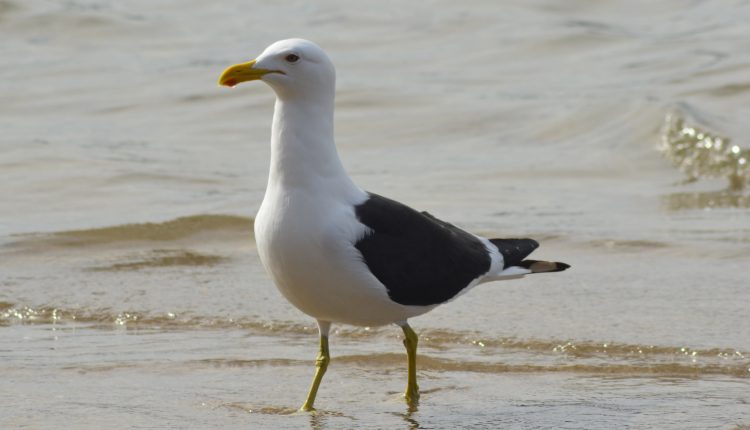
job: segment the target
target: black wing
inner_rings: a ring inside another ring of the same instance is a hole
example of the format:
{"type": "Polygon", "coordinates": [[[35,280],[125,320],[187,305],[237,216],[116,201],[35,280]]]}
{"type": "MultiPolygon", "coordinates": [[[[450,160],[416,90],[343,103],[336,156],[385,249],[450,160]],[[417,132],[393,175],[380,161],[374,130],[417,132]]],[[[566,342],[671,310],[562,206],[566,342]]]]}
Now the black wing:
{"type": "Polygon", "coordinates": [[[486,273],[490,269],[491,260],[485,245],[474,236],[425,212],[418,212],[396,201],[370,193],[370,198],[355,208],[356,218],[372,230],[354,245],[360,251],[370,271],[385,285],[392,300],[403,305],[432,305],[447,302],[478,277],[486,273]]]}
{"type": "Polygon", "coordinates": [[[555,262],[524,259],[536,249],[540,246],[534,239],[489,239],[498,249],[503,256],[504,260],[504,268],[515,266],[529,269],[532,273],[555,272],[564,271],[571,266],[561,262],[555,262]]]}
{"type": "Polygon", "coordinates": [[[504,268],[507,268],[511,266],[522,266],[522,261],[530,254],[540,246],[534,239],[490,239],[490,242],[494,244],[497,247],[504,258],[504,268]]]}

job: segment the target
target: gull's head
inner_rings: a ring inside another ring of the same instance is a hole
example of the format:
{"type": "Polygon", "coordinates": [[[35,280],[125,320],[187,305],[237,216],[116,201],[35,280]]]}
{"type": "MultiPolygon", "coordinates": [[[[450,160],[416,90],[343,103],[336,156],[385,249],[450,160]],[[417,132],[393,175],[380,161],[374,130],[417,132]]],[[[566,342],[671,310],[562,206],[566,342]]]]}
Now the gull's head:
{"type": "Polygon", "coordinates": [[[278,96],[283,98],[298,97],[309,97],[321,94],[328,94],[332,95],[335,87],[335,70],[332,63],[324,51],[314,43],[303,39],[288,39],[276,42],[265,49],[262,54],[252,61],[231,66],[224,71],[218,81],[219,85],[232,87],[245,81],[261,80],[267,83],[274,89],[278,96]]]}

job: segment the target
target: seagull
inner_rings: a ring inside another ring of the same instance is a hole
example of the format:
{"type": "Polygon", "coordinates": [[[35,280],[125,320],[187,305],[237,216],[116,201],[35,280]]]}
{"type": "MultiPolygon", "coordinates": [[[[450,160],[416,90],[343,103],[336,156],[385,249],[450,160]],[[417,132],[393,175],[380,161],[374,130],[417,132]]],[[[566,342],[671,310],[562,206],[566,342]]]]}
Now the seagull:
{"type": "Polygon", "coordinates": [[[271,44],[254,60],[228,67],[219,78],[219,85],[231,87],[246,81],[261,80],[270,86],[276,95],[272,125],[270,167],[266,191],[254,223],[255,238],[261,262],[284,297],[299,310],[315,319],[319,328],[320,344],[314,377],[306,399],[300,410],[312,412],[319,387],[330,361],[328,337],[332,323],[369,327],[396,324],[403,330],[408,365],[407,384],[404,396],[408,405],[416,405],[419,398],[416,370],[418,336],[408,323],[409,319],[423,314],[461,295],[476,285],[492,281],[517,278],[534,273],[563,271],[571,266],[564,263],[525,259],[539,244],[531,239],[487,239],[465,231],[428,213],[415,210],[406,205],[358,187],[348,175],[337,153],[334,140],[335,67],[327,54],[315,43],[302,39],[287,39],[271,44]]]}

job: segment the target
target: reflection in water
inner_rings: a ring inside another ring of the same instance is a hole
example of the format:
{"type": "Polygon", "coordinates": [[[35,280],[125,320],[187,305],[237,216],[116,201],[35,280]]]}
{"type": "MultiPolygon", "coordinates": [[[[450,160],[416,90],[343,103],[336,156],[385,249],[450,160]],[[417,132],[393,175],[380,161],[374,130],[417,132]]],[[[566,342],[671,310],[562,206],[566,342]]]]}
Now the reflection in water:
{"type": "Polygon", "coordinates": [[[314,411],[309,414],[310,428],[313,430],[321,430],[325,429],[325,423],[326,419],[324,414],[319,414],[314,411]]]}
{"type": "Polygon", "coordinates": [[[750,180],[750,150],[741,148],[738,144],[732,144],[728,138],[719,136],[696,126],[687,124],[683,118],[676,114],[667,115],[666,127],[662,135],[660,150],[673,164],[685,173],[690,181],[695,181],[702,177],[726,177],[729,181],[729,188],[735,190],[741,190],[750,180]]]}
{"type": "MultiPolygon", "coordinates": [[[[408,425],[404,428],[411,430],[422,428],[419,422],[415,417],[415,415],[418,411],[418,402],[414,402],[406,405],[406,410],[402,413],[392,412],[393,415],[401,418],[408,425]]],[[[420,392],[423,394],[425,392],[420,392]]]]}
{"type": "Polygon", "coordinates": [[[750,194],[744,194],[736,191],[726,190],[721,191],[707,192],[690,192],[672,193],[663,197],[663,201],[666,208],[673,211],[682,210],[701,209],[724,208],[742,208],[746,209],[750,208],[750,194]]]}
{"type": "Polygon", "coordinates": [[[402,416],[404,420],[407,424],[409,430],[412,430],[420,428],[420,423],[414,418],[414,414],[418,411],[418,404],[414,403],[414,404],[408,404],[406,413],[402,416]]]}
{"type": "MultiPolygon", "coordinates": [[[[409,430],[421,428],[420,423],[416,420],[415,416],[419,409],[419,400],[407,404],[406,408],[407,407],[406,411],[403,415],[403,419],[407,424],[409,430]]],[[[430,390],[420,390],[420,394],[424,395],[441,390],[441,388],[434,388],[430,390]]]]}
{"type": "Polygon", "coordinates": [[[355,419],[340,412],[333,411],[315,410],[309,412],[305,411],[296,410],[294,414],[305,414],[309,415],[309,421],[311,430],[323,430],[330,427],[329,426],[330,417],[347,418],[352,421],[355,419]]]}

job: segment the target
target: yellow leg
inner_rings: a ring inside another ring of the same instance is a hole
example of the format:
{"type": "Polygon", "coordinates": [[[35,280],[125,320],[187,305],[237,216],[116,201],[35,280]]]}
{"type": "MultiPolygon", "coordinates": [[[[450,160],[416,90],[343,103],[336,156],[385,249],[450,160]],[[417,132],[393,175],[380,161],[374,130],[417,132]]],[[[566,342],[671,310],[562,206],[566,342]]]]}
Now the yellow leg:
{"type": "Polygon", "coordinates": [[[316,360],[316,370],[306,401],[300,409],[302,411],[314,411],[314,403],[320,384],[329,364],[330,360],[328,341],[328,331],[331,323],[323,323],[319,322],[320,334],[320,350],[316,360]]]}
{"type": "Polygon", "coordinates": [[[405,336],[403,342],[407,350],[408,366],[408,372],[407,385],[405,395],[406,400],[409,405],[414,405],[418,402],[419,396],[419,389],[416,378],[416,359],[418,339],[417,335],[408,324],[404,323],[402,327],[405,336]]]}

